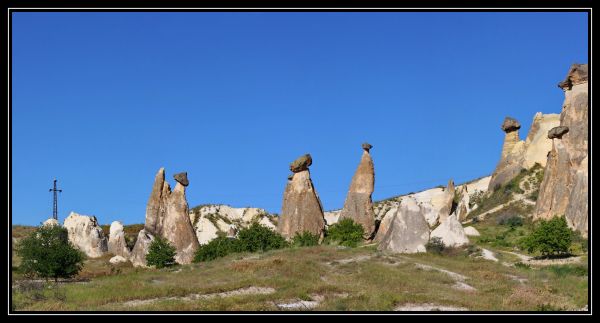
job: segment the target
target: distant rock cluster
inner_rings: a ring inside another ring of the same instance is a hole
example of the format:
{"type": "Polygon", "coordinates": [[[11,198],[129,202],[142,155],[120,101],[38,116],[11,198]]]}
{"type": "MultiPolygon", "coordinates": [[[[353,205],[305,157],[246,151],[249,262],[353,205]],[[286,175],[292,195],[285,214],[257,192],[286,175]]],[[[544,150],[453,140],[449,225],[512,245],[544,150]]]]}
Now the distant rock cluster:
{"type": "MultiPolygon", "coordinates": [[[[297,234],[309,232],[323,239],[326,228],[343,219],[351,219],[364,227],[364,240],[376,242],[379,250],[400,253],[425,252],[431,239],[438,238],[447,246],[458,247],[469,243],[468,236],[478,236],[479,232],[473,227],[463,228],[461,223],[477,206],[470,203],[471,196],[476,192],[485,193],[509,182],[524,169],[529,169],[537,163],[546,168],[534,212],[534,219],[546,219],[556,216],[565,216],[570,226],[587,237],[588,228],[588,66],[575,64],[570,69],[566,79],[559,84],[566,94],[561,115],[536,113],[525,142],[519,139],[520,122],[507,116],[501,125],[505,135],[500,160],[492,175],[457,186],[451,178],[447,185],[374,203],[372,199],[375,182],[374,164],[370,151],[374,146],[363,142],[361,158],[353,177],[342,209],[325,212],[311,177],[310,168],[314,161],[309,153],[301,156],[288,165],[291,172],[286,181],[280,217],[258,208],[236,208],[226,205],[205,205],[189,210],[185,189],[190,185],[186,171],[173,175],[177,184],[173,190],[165,179],[165,170],[161,167],[156,175],[146,208],[144,228],[138,233],[134,248],[129,249],[122,222],[115,221],[110,225],[109,236],[105,236],[95,217],[82,215],[72,212],[63,224],[69,233],[69,240],[89,257],[99,257],[107,253],[112,253],[111,264],[130,260],[134,266],[146,266],[146,255],[152,241],[158,237],[164,238],[177,249],[176,262],[183,264],[189,264],[200,245],[208,243],[219,236],[236,237],[239,230],[258,222],[290,240],[297,234]]],[[[42,225],[60,225],[55,219],[49,219],[42,225]]]]}

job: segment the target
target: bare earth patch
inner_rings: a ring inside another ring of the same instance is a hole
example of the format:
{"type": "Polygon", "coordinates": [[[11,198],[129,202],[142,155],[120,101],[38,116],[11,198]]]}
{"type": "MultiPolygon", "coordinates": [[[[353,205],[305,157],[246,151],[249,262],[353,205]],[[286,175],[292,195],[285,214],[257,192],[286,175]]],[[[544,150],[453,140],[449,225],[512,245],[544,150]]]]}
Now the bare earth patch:
{"type": "Polygon", "coordinates": [[[258,294],[271,294],[275,292],[275,289],[268,287],[253,287],[249,287],[225,292],[209,294],[191,294],[186,296],[180,297],[164,297],[149,299],[138,300],[134,300],[123,303],[123,305],[130,307],[150,304],[159,301],[172,300],[191,301],[203,299],[210,299],[220,297],[220,298],[243,295],[258,294]]]}
{"type": "Polygon", "coordinates": [[[416,304],[410,303],[406,303],[408,304],[403,304],[394,308],[394,311],[468,311],[468,309],[464,307],[458,307],[442,305],[435,304],[431,303],[416,304]]]}

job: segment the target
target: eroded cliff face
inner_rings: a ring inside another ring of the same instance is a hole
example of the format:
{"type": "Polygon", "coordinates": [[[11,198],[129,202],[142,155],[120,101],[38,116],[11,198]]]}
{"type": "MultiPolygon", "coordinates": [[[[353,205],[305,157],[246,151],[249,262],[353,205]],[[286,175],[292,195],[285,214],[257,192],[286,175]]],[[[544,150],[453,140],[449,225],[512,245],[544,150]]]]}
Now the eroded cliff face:
{"type": "Polygon", "coordinates": [[[588,132],[588,64],[574,64],[570,69],[566,79],[558,85],[565,91],[565,98],[560,118],[560,128],[549,131],[548,135],[553,143],[551,152],[548,156],[548,160],[543,181],[541,185],[539,195],[534,213],[534,219],[547,219],[557,216],[565,216],[568,224],[587,238],[588,230],[588,132]]]}

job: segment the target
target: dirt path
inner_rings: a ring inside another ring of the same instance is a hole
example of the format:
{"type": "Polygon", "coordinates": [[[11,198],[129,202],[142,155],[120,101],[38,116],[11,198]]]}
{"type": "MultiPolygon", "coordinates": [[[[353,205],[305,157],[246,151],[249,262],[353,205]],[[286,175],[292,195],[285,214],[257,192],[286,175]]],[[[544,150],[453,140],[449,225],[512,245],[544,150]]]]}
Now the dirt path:
{"type": "Polygon", "coordinates": [[[124,306],[131,307],[145,305],[153,303],[159,301],[172,300],[191,301],[203,299],[221,298],[234,296],[245,295],[258,295],[271,294],[275,292],[275,289],[268,287],[255,287],[250,287],[234,290],[226,292],[207,294],[191,294],[186,296],[178,297],[163,297],[148,299],[143,299],[133,300],[122,303],[124,306]]]}

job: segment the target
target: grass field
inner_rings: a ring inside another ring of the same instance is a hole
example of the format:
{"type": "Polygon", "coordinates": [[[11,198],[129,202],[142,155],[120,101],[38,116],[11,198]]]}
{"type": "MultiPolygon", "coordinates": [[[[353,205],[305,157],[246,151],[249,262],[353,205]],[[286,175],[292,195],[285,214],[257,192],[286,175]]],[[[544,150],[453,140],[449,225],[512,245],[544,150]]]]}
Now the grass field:
{"type": "Polygon", "coordinates": [[[254,254],[235,254],[206,263],[178,266],[167,269],[136,269],[128,265],[114,266],[107,263],[108,257],[89,260],[79,278],[90,278],[89,282],[70,283],[22,284],[14,288],[12,308],[17,311],[61,310],[76,311],[139,311],[271,311],[284,310],[281,305],[303,301],[312,306],[296,308],[300,310],[331,311],[392,311],[397,305],[426,303],[467,309],[473,311],[500,311],[577,310],[587,305],[588,277],[586,264],[533,268],[510,267],[484,259],[469,257],[465,249],[446,254],[387,255],[376,251],[374,246],[343,249],[333,246],[286,249],[254,254]],[[273,288],[271,294],[242,294],[229,296],[197,299],[186,297],[193,294],[202,295],[238,290],[251,287],[273,288]]]}

